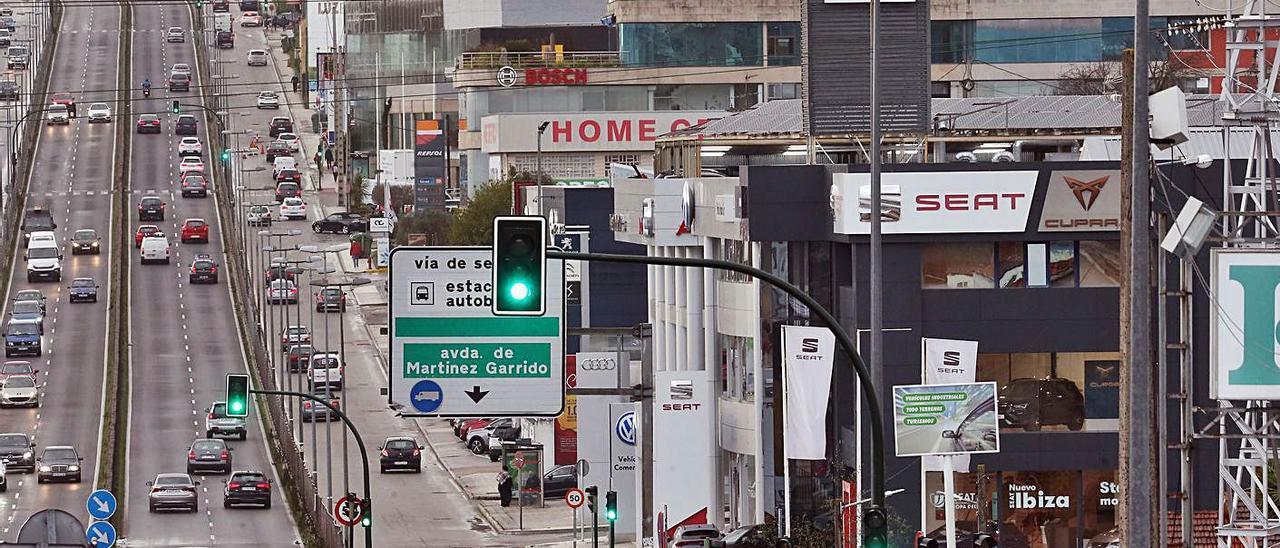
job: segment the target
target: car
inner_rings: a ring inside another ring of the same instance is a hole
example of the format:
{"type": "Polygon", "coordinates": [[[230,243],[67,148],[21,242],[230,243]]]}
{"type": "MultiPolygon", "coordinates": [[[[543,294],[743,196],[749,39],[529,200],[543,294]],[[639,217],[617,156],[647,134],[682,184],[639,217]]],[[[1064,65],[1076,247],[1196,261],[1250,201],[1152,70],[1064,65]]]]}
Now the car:
{"type": "Polygon", "coordinates": [[[54,240],[29,241],[24,256],[26,263],[27,279],[29,283],[40,279],[56,281],[61,280],[61,261],[64,256],[54,240]]]}
{"type": "MultiPolygon", "coordinates": [[[[295,169],[299,168],[297,159],[290,154],[279,154],[271,160],[272,166],[272,174],[273,178],[277,176],[281,170],[286,168],[295,169]]],[[[288,148],[288,144],[281,140],[281,144],[286,148],[288,148]]]]}
{"type": "Polygon", "coordinates": [[[247,438],[247,423],[243,417],[234,417],[227,414],[226,401],[214,401],[206,412],[205,428],[206,438],[212,438],[228,436],[233,436],[242,441],[247,438]]]}
{"type": "Polygon", "coordinates": [[[273,91],[263,91],[258,94],[256,101],[257,108],[262,109],[278,109],[280,106],[280,102],[278,94],[273,91]]]}
{"type": "Polygon", "coordinates": [[[5,340],[5,358],[25,355],[42,356],[42,338],[38,326],[30,323],[10,322],[6,325],[4,334],[5,340]]]}
{"type": "Polygon", "coordinates": [[[11,300],[14,303],[26,301],[32,301],[38,303],[42,311],[46,309],[46,299],[43,293],[40,289],[24,289],[16,292],[11,300]]]}
{"type": "Polygon", "coordinates": [[[70,115],[66,105],[51,104],[46,109],[46,123],[49,125],[66,125],[70,123],[70,115]]]}
{"type": "Polygon", "coordinates": [[[171,43],[180,43],[185,42],[185,31],[180,27],[172,26],[167,29],[165,36],[166,42],[171,43]]]}
{"type": "Polygon", "coordinates": [[[29,50],[26,46],[12,45],[6,49],[7,61],[7,68],[10,70],[24,70],[28,68],[30,56],[29,50]]]}
{"type": "Polygon", "coordinates": [[[265,151],[265,157],[268,162],[272,162],[277,158],[290,156],[292,152],[286,142],[279,140],[273,140],[268,145],[265,151]]]}
{"type": "Polygon", "coordinates": [[[157,475],[153,481],[146,482],[146,486],[150,488],[148,496],[149,512],[156,512],[163,509],[184,509],[194,513],[198,511],[199,503],[199,495],[197,489],[201,482],[193,480],[189,474],[175,473],[162,473],[157,475]]]}
{"type": "Polygon", "coordinates": [[[20,97],[20,88],[17,82],[13,80],[0,80],[0,100],[9,101],[17,101],[20,97]]]}
{"type": "Polygon", "coordinates": [[[14,375],[4,379],[0,387],[0,407],[28,407],[38,408],[40,403],[38,383],[34,376],[26,375],[14,375]]]}
{"type": "Polygon", "coordinates": [[[181,176],[180,187],[182,197],[208,197],[208,182],[204,175],[193,173],[188,173],[181,176]]]}
{"type": "Polygon", "coordinates": [[[563,497],[565,493],[571,489],[577,488],[578,481],[577,468],[575,464],[556,466],[545,473],[543,477],[543,491],[544,497],[563,497]]]}
{"type": "Polygon", "coordinates": [[[99,287],[94,278],[88,277],[79,277],[73,279],[69,289],[69,299],[71,303],[80,302],[98,302],[98,291],[99,287]]]}
{"type": "Polygon", "coordinates": [[[261,505],[265,509],[270,509],[272,502],[271,495],[273,481],[260,471],[243,470],[232,472],[224,488],[224,497],[223,506],[228,509],[241,504],[261,505]]]}
{"type": "Polygon", "coordinates": [[[275,176],[275,180],[277,183],[286,182],[300,183],[302,178],[301,171],[295,168],[284,168],[277,171],[275,176]]]}
{"type": "Polygon", "coordinates": [[[38,464],[37,483],[43,483],[53,481],[67,481],[78,483],[82,482],[82,474],[81,465],[83,458],[78,453],[74,446],[66,445],[59,446],[46,446],[37,459],[38,464]]]}
{"type": "Polygon", "coordinates": [[[1047,378],[1020,378],[1011,380],[1006,386],[999,391],[998,416],[1002,427],[1021,428],[1025,431],[1039,431],[1044,425],[1065,425],[1069,430],[1078,431],[1083,428],[1085,419],[1084,397],[1079,387],[1071,379],[1052,377],[1047,378]]]}
{"type": "Polygon", "coordinates": [[[185,220],[180,230],[180,241],[183,243],[200,242],[205,243],[209,243],[209,225],[204,219],[198,218],[190,218],[185,220]]]}
{"type": "Polygon", "coordinates": [[[328,422],[337,419],[337,415],[334,410],[342,409],[339,394],[336,390],[327,388],[322,385],[312,387],[312,394],[328,403],[333,409],[306,398],[302,401],[301,420],[307,422],[323,421],[328,422]]]}
{"type": "Polygon", "coordinates": [[[215,36],[215,44],[218,49],[230,49],[234,48],[234,34],[230,31],[218,31],[215,36]]]}
{"type": "Polygon", "coordinates": [[[73,95],[68,92],[57,92],[50,95],[50,103],[66,106],[70,113],[74,113],[76,110],[76,103],[73,95]]]}
{"type": "Polygon", "coordinates": [[[331,386],[334,390],[340,390],[343,384],[343,377],[344,369],[339,354],[335,352],[317,352],[312,354],[308,364],[307,376],[308,384],[313,390],[317,387],[331,386]]]}
{"type": "Polygon", "coordinates": [[[513,422],[511,426],[502,426],[490,430],[487,451],[491,462],[498,462],[501,458],[504,442],[514,442],[520,437],[521,431],[519,422],[513,422]]]}
{"type": "Polygon", "coordinates": [[[233,461],[231,451],[224,440],[217,438],[199,438],[192,442],[187,455],[187,473],[192,475],[202,471],[214,471],[220,473],[231,473],[233,461]]]}
{"type": "Polygon", "coordinates": [[[218,281],[218,265],[210,258],[198,258],[192,262],[188,282],[192,284],[203,283],[216,284],[218,281]]]}
{"type": "Polygon", "coordinates": [[[383,445],[379,447],[380,453],[380,472],[385,473],[391,470],[407,470],[420,473],[422,471],[421,464],[421,453],[424,448],[417,440],[411,437],[399,436],[385,438],[383,445]]]}
{"type": "Polygon", "coordinates": [[[11,16],[0,17],[0,28],[13,32],[16,28],[16,22],[11,16]]]}
{"type": "Polygon", "coordinates": [[[9,472],[20,471],[32,472],[36,470],[35,445],[30,436],[24,433],[14,432],[0,433],[0,458],[9,472]]]}
{"type": "Polygon", "coordinates": [[[488,445],[493,433],[498,429],[512,427],[515,423],[509,418],[500,418],[492,421],[481,428],[472,428],[467,430],[465,439],[467,448],[477,455],[483,455],[488,452],[489,447],[488,445]]]}
{"type": "MultiPolygon", "coordinates": [[[[13,35],[13,31],[6,29],[0,29],[0,47],[7,47],[12,45],[13,35]]],[[[0,8],[0,15],[3,15],[3,10],[8,8],[0,8]]]]}
{"type": "Polygon", "coordinates": [[[242,12],[259,12],[261,9],[261,2],[258,0],[240,0],[239,5],[242,12]]]}
{"type": "Polygon", "coordinates": [[[161,200],[158,196],[151,195],[149,196],[144,196],[140,201],[137,207],[140,221],[163,221],[165,218],[165,213],[166,203],[161,200]]]}
{"type": "Polygon", "coordinates": [[[286,351],[286,358],[288,365],[288,371],[292,373],[301,372],[306,370],[311,356],[314,352],[314,348],[309,344],[290,344],[286,351]]]}
{"type": "Polygon", "coordinates": [[[185,92],[190,90],[191,80],[191,75],[188,73],[172,73],[167,80],[167,87],[170,92],[185,92]]]}
{"type": "Polygon", "coordinates": [[[84,254],[100,254],[100,238],[94,229],[78,229],[72,235],[71,242],[71,250],[73,255],[84,254]]]}
{"type": "Polygon", "coordinates": [[[184,156],[178,166],[178,170],[180,174],[184,175],[188,173],[205,173],[205,164],[201,158],[193,156],[184,156]]]}
{"type": "Polygon", "coordinates": [[[175,123],[175,127],[174,131],[175,135],[188,135],[193,136],[198,134],[198,123],[196,118],[194,115],[184,114],[178,117],[175,123]]]}
{"type": "Polygon", "coordinates": [[[203,155],[203,145],[197,137],[184,137],[179,140],[177,149],[180,157],[185,157],[192,156],[199,157],[203,155]]]}
{"type": "Polygon", "coordinates": [[[670,543],[667,545],[671,548],[700,548],[704,546],[704,539],[720,539],[723,535],[714,524],[688,524],[676,527],[670,543]]]}
{"type": "Polygon", "coordinates": [[[216,13],[221,12],[229,12],[230,10],[229,4],[228,0],[215,0],[212,4],[212,11],[216,13]]]}
{"type": "Polygon", "coordinates": [[[294,125],[290,118],[285,116],[277,116],[272,118],[269,124],[269,137],[274,138],[282,133],[290,133],[294,132],[294,125]]]}
{"type": "Polygon", "coordinates": [[[326,287],[315,293],[315,312],[331,312],[335,311],[341,313],[345,312],[346,308],[346,300],[345,295],[340,287],[326,287]]]}
{"type": "Polygon", "coordinates": [[[7,315],[8,320],[15,320],[23,322],[32,322],[38,324],[42,333],[44,326],[44,311],[36,302],[30,301],[14,302],[10,306],[7,315]]]}
{"type": "Polygon", "coordinates": [[[455,430],[455,434],[461,441],[466,441],[471,430],[476,429],[482,429],[494,420],[490,418],[474,418],[472,419],[461,419],[461,422],[455,430]]]}
{"type": "Polygon", "coordinates": [[[140,264],[157,263],[169,264],[171,255],[170,245],[166,237],[162,236],[151,236],[143,239],[140,254],[140,264]]]}
{"type": "Polygon", "coordinates": [[[354,232],[367,232],[369,229],[369,221],[360,214],[352,212],[336,212],[328,215],[322,219],[313,222],[312,227],[314,233],[319,234],[323,233],[346,234],[354,232]]]}
{"type": "Polygon", "coordinates": [[[290,132],[286,132],[277,136],[277,140],[283,141],[291,153],[295,154],[299,152],[301,148],[301,140],[297,134],[290,132]]]}
{"type": "Polygon", "coordinates": [[[271,226],[272,222],[272,216],[271,209],[264,205],[254,205],[249,208],[246,217],[246,223],[250,226],[271,226]]]}
{"type": "Polygon", "coordinates": [[[943,430],[941,434],[944,439],[951,440],[951,449],[961,453],[994,451],[998,450],[998,427],[990,417],[996,415],[996,398],[992,396],[973,406],[965,417],[956,427],[943,430]]]}
{"type": "Polygon", "coordinates": [[[279,215],[282,220],[301,219],[306,219],[307,211],[306,203],[300,198],[292,197],[290,198],[285,198],[279,207],[279,215]]]}
{"type": "Polygon", "coordinates": [[[247,66],[267,66],[269,59],[269,55],[266,50],[258,49],[251,49],[247,55],[247,66]]]}
{"type": "Polygon", "coordinates": [[[281,258],[272,258],[271,263],[265,271],[265,277],[268,284],[276,280],[286,280],[297,283],[297,272],[293,270],[291,266],[281,258]]]}
{"type": "Polygon", "coordinates": [[[16,375],[34,375],[38,373],[39,369],[34,368],[30,361],[20,360],[9,360],[0,365],[0,380],[9,376],[16,375]]]}
{"type": "Polygon", "coordinates": [[[156,236],[164,236],[163,232],[155,225],[146,224],[139,226],[135,234],[135,248],[140,248],[143,240],[147,237],[156,236]]]}
{"type": "Polygon", "coordinates": [[[147,133],[153,133],[158,134],[162,133],[161,123],[158,115],[154,114],[143,114],[138,117],[136,124],[136,130],[138,134],[147,133]]]}
{"type": "Polygon", "coordinates": [[[312,332],[307,326],[291,325],[281,332],[280,340],[281,346],[281,351],[287,351],[290,345],[299,344],[310,344],[312,341],[312,332]]]}
{"type": "Polygon", "coordinates": [[[112,118],[111,108],[106,103],[92,103],[88,110],[88,123],[103,122],[110,122],[112,118]]]}
{"type": "Polygon", "coordinates": [[[185,63],[176,63],[171,66],[170,70],[170,74],[185,74],[189,76],[192,74],[192,68],[189,64],[185,63]]]}
{"type": "Polygon", "coordinates": [[[262,27],[262,18],[260,14],[255,11],[248,11],[246,12],[242,12],[240,25],[243,27],[262,27]]]}

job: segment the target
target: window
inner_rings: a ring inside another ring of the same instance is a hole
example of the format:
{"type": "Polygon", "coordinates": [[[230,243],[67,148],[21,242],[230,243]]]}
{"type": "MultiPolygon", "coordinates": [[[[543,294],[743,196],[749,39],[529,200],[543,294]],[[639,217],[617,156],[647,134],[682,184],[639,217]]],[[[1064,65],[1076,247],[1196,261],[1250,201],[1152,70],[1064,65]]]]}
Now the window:
{"type": "Polygon", "coordinates": [[[923,271],[922,284],[925,289],[949,289],[994,288],[993,255],[991,244],[985,243],[957,243],[955,244],[927,244],[923,245],[922,260],[923,271]]]}
{"type": "Polygon", "coordinates": [[[626,23],[618,25],[618,34],[623,63],[629,66],[761,66],[763,62],[763,36],[759,23],[626,23]]]}
{"type": "Polygon", "coordinates": [[[1076,286],[1075,242],[1065,241],[1067,242],[1053,242],[1049,244],[1047,271],[1048,283],[1053,287],[1072,287],[1076,286]]]}
{"type": "MultiPolygon", "coordinates": [[[[1107,18],[1009,19],[934,21],[931,26],[932,62],[937,63],[962,63],[974,61],[1002,63],[1081,62],[1115,60],[1122,50],[1131,46],[1133,31],[1132,17],[1108,17],[1107,18]]],[[[1163,17],[1151,17],[1151,29],[1164,29],[1168,20],[1163,17]]],[[[1159,48],[1153,48],[1153,56],[1163,55],[1159,48]]],[[[1183,47],[1187,44],[1177,43],[1174,48],[1183,47]]]]}
{"type": "Polygon", "coordinates": [[[1086,287],[1118,287],[1121,274],[1119,244],[1115,241],[1056,241],[1046,243],[1001,242],[993,245],[984,243],[948,244],[925,244],[921,249],[923,289],[941,289],[1050,287],[1059,288],[1086,287]]]}
{"type": "Polygon", "coordinates": [[[1079,241],[1079,287],[1119,287],[1122,275],[1120,241],[1079,241]]]}
{"type": "Polygon", "coordinates": [[[995,381],[999,386],[999,401],[1002,432],[1072,431],[1115,431],[1118,427],[1118,404],[1119,354],[1115,352],[1046,352],[1042,353],[979,353],[978,358],[977,381],[995,381]]]}
{"type": "Polygon", "coordinates": [[[783,23],[768,23],[767,28],[767,44],[768,64],[772,66],[792,66],[800,64],[799,48],[800,42],[800,23],[785,22],[783,23]]]}
{"type": "Polygon", "coordinates": [[[794,83],[769,83],[767,90],[767,100],[794,99],[799,98],[800,84],[794,83]]]}
{"type": "Polygon", "coordinates": [[[1003,288],[1014,287],[1026,287],[1026,282],[1024,271],[1024,244],[1017,242],[1001,242],[997,245],[999,286],[1003,288]]]}

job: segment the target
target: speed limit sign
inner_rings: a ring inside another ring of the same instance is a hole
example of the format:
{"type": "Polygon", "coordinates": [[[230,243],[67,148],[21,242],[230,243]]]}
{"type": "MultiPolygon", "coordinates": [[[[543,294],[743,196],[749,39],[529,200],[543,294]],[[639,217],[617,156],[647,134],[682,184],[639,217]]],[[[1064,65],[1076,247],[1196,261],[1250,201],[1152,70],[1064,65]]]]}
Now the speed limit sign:
{"type": "Polygon", "coordinates": [[[576,509],[582,506],[585,501],[585,495],[583,491],[577,488],[570,488],[565,494],[565,501],[570,508],[576,509]]]}

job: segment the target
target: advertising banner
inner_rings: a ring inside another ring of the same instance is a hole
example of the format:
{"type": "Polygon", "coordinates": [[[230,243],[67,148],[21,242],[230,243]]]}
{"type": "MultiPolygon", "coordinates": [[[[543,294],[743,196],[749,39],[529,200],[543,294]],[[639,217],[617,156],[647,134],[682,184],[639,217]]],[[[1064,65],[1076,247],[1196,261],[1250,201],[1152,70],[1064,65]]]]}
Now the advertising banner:
{"type": "Polygon", "coordinates": [[[653,514],[665,510],[669,530],[682,524],[706,523],[708,513],[716,508],[716,493],[721,487],[722,478],[718,473],[717,463],[718,449],[714,403],[719,391],[709,370],[683,370],[679,371],[656,371],[654,381],[653,514]]]}
{"type": "Polygon", "coordinates": [[[978,341],[973,341],[930,338],[922,338],[923,384],[958,384],[975,382],[976,378],[978,341]]]}
{"type": "MultiPolygon", "coordinates": [[[[634,468],[615,470],[614,450],[619,449],[619,456],[626,457],[627,449],[617,446],[616,415],[610,406],[617,404],[628,406],[620,412],[635,409],[635,404],[626,403],[626,398],[618,396],[583,396],[576,399],[577,419],[577,458],[588,461],[588,471],[579,478],[578,487],[583,488],[591,485],[600,486],[601,498],[612,480],[613,489],[619,493],[619,508],[634,509],[637,490],[634,468]]],[[[581,352],[574,355],[575,384],[579,387],[604,388],[617,387],[619,370],[618,352],[581,352]]],[[[631,532],[635,530],[632,514],[626,514],[614,524],[618,531],[631,532]]]]}
{"type": "Polygon", "coordinates": [[[639,419],[638,406],[634,403],[610,403],[608,411],[608,417],[611,428],[609,439],[609,465],[604,471],[608,479],[600,484],[600,503],[603,507],[603,495],[610,487],[617,492],[617,506],[619,518],[614,524],[614,532],[621,534],[630,534],[636,532],[638,491],[637,456],[637,444],[639,440],[641,424],[639,419]]]}
{"type": "MultiPolygon", "coordinates": [[[[554,420],[554,464],[559,465],[574,464],[577,460],[577,395],[566,395],[565,411],[554,420]]],[[[565,382],[566,388],[576,388],[576,358],[573,354],[565,357],[566,371],[565,382]]]]}
{"type": "Polygon", "coordinates": [[[1114,419],[1119,416],[1119,368],[1120,362],[1116,360],[1086,360],[1084,364],[1085,382],[1085,418],[1090,419],[1114,419]]]}
{"type": "Polygon", "coordinates": [[[897,457],[999,452],[999,429],[996,406],[996,382],[943,385],[901,385],[893,387],[894,415],[894,429],[897,457]]]}
{"type": "Polygon", "coordinates": [[[414,206],[416,211],[445,210],[445,192],[448,156],[447,149],[447,138],[438,120],[417,120],[415,125],[414,172],[414,206]]]}
{"type": "Polygon", "coordinates": [[[1080,171],[1055,171],[1051,173],[1040,221],[1039,230],[1043,232],[1081,232],[1120,231],[1121,185],[1119,170],[1084,170],[1080,171]]]}
{"type": "MultiPolygon", "coordinates": [[[[899,172],[882,174],[881,228],[885,234],[979,233],[1005,233],[1026,231],[1038,176],[1037,171],[964,171],[960,172],[899,172]]],[[[871,207],[870,176],[866,173],[834,173],[833,195],[835,232],[842,234],[870,234],[871,207]]]]}
{"type": "Polygon", "coordinates": [[[1272,250],[1230,249],[1211,249],[1212,294],[1217,300],[1216,306],[1211,306],[1211,355],[1210,396],[1215,399],[1236,400],[1280,400],[1280,366],[1277,362],[1277,289],[1280,285],[1280,252],[1272,250]]]}
{"type": "Polygon", "coordinates": [[[782,329],[785,391],[784,429],[785,456],[790,459],[822,460],[826,458],[826,442],[827,438],[826,417],[836,339],[829,328],[819,327],[784,325],[782,329]]]}
{"type": "Polygon", "coordinates": [[[538,148],[538,128],[544,122],[551,122],[542,135],[542,152],[575,152],[632,150],[653,151],[657,137],[713,119],[724,118],[728,113],[721,111],[641,111],[636,112],[606,112],[547,114],[498,114],[486,116],[481,121],[482,150],[489,154],[536,152],[538,148]]]}

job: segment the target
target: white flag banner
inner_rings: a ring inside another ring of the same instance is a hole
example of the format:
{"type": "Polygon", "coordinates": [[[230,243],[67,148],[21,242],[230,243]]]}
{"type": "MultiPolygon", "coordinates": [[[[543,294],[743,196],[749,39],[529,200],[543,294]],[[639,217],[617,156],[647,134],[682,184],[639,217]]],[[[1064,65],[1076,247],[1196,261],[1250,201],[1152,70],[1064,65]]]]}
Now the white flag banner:
{"type": "Polygon", "coordinates": [[[834,360],[835,338],[830,329],[822,327],[796,326],[784,325],[782,329],[784,360],[785,425],[784,436],[786,457],[793,459],[822,460],[826,458],[826,414],[834,360]]]}
{"type": "MultiPolygon", "coordinates": [[[[978,341],[930,338],[922,338],[922,384],[963,384],[976,382],[978,341]]],[[[941,456],[925,456],[921,458],[924,471],[941,471],[944,467],[941,456]]],[[[957,455],[952,458],[956,470],[968,471],[970,459],[968,455],[957,455]]]]}

